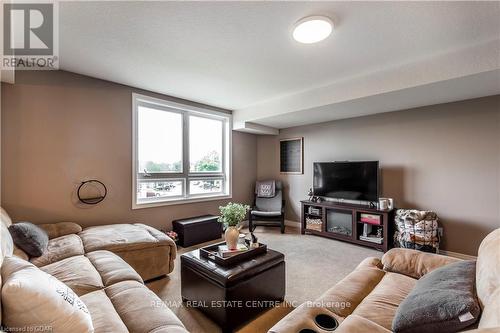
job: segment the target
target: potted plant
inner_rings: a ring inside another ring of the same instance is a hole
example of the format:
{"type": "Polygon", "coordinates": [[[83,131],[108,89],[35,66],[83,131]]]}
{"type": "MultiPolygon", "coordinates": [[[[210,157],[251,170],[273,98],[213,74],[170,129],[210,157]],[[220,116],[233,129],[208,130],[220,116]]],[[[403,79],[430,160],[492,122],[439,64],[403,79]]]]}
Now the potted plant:
{"type": "Polygon", "coordinates": [[[238,225],[245,219],[247,211],[250,209],[250,206],[242,204],[229,202],[226,206],[220,206],[219,209],[221,214],[217,221],[226,224],[225,239],[228,249],[232,250],[237,249],[237,246],[239,234],[239,230],[238,225]]]}

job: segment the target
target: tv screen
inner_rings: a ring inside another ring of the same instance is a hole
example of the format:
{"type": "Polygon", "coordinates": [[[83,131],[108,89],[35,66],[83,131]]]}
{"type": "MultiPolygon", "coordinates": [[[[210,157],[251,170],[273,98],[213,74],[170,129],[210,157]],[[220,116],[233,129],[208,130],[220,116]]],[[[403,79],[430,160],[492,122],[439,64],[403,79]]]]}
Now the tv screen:
{"type": "Polygon", "coordinates": [[[379,165],[378,161],[369,161],[365,162],[326,162],[314,163],[313,191],[315,196],[326,197],[340,199],[366,201],[377,201],[379,197],[378,174],[379,176],[379,165]]]}

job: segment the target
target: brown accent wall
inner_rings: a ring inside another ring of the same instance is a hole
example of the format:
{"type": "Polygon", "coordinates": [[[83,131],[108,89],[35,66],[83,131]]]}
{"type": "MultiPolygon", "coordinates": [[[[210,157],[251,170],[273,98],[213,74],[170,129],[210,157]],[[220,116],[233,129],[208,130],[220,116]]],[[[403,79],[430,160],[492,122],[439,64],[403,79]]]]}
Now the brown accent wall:
{"type": "Polygon", "coordinates": [[[476,255],[481,239],[500,224],[500,95],[483,98],[369,116],[281,130],[279,137],[258,137],[258,179],[279,178],[284,180],[286,197],[288,202],[287,219],[298,220],[300,213],[299,201],[307,198],[307,192],[312,184],[312,164],[316,161],[355,160],[379,160],[382,168],[382,195],[395,198],[397,207],[435,210],[441,219],[445,234],[442,246],[445,250],[467,254],[476,255]],[[304,175],[279,175],[279,138],[304,137],[304,175]]]}
{"type": "MultiPolygon", "coordinates": [[[[169,227],[172,219],[218,212],[218,206],[228,201],[212,201],[132,210],[132,136],[132,91],[156,97],[179,101],[173,98],[143,91],[126,86],[62,71],[24,72],[16,74],[16,85],[2,83],[2,189],[2,205],[15,220],[23,220],[41,223],[65,220],[76,221],[85,226],[112,223],[142,222],[158,227],[169,227]],[[103,202],[95,206],[85,206],[77,203],[75,191],[82,179],[97,178],[108,186],[109,194],[103,202]]],[[[233,201],[250,203],[256,176],[257,139],[255,135],[233,132],[233,201]]]]}

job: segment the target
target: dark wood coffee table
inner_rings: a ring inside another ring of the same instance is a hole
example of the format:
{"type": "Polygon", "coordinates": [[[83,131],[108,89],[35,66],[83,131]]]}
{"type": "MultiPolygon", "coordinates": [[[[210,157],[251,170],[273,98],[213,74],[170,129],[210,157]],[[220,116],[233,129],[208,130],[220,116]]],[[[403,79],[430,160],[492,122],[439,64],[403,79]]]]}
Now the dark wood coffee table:
{"type": "Polygon", "coordinates": [[[209,260],[200,256],[199,249],[181,255],[181,294],[186,306],[196,307],[220,325],[224,332],[232,332],[236,327],[253,318],[259,313],[266,309],[277,305],[284,300],[285,290],[285,261],[282,253],[268,249],[266,253],[242,262],[231,267],[220,266],[209,260]]]}

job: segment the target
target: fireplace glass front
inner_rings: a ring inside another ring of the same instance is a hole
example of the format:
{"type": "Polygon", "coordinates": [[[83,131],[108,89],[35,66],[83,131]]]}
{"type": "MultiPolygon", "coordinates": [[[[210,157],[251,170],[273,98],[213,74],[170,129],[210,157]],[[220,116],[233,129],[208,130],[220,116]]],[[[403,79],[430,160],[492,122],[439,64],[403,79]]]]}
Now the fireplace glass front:
{"type": "Polygon", "coordinates": [[[352,236],[352,225],[353,219],[351,211],[346,211],[334,209],[327,209],[327,220],[326,231],[346,236],[352,236]]]}

